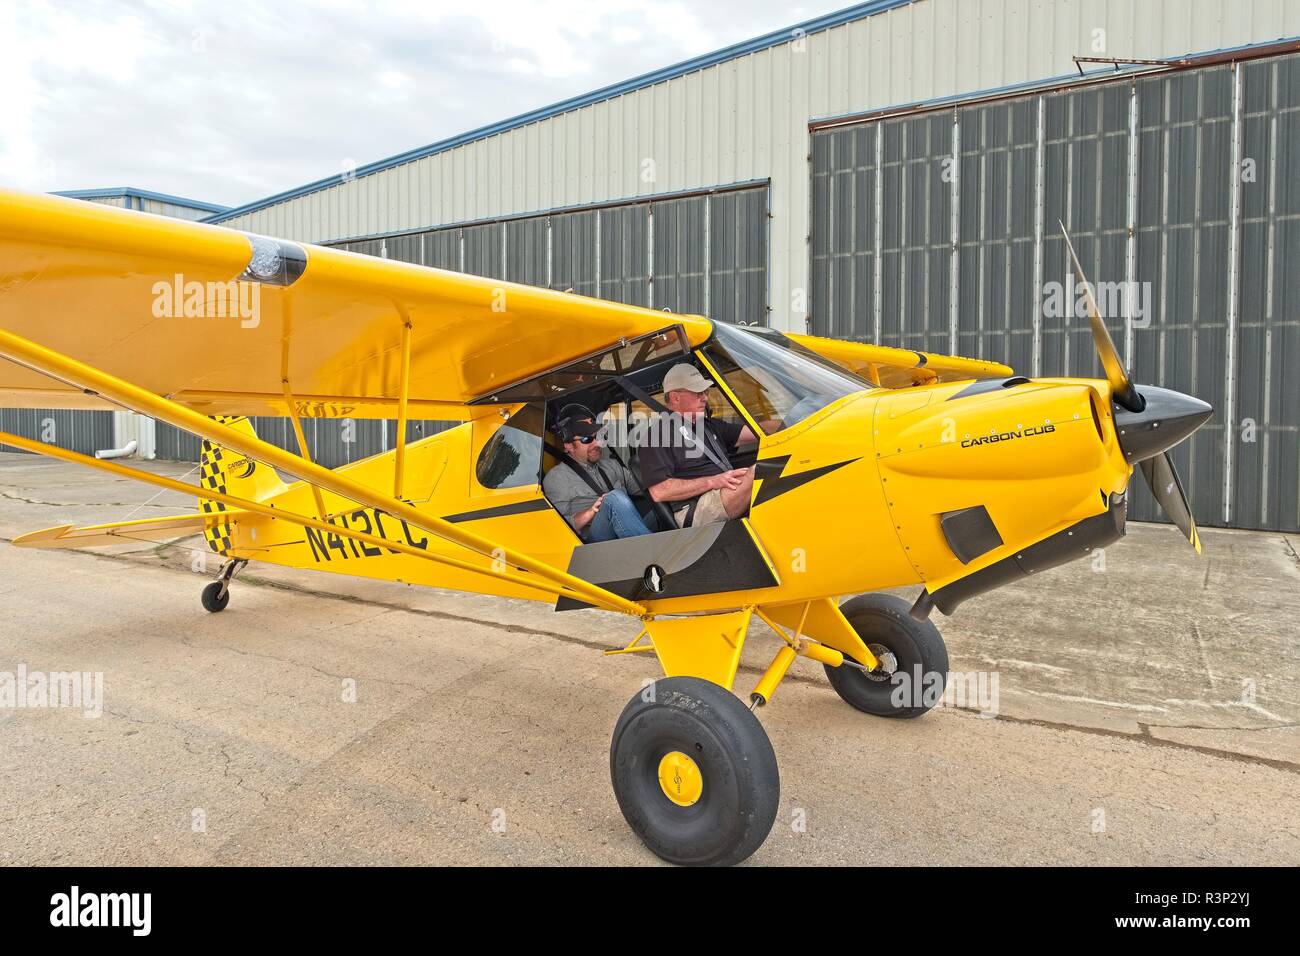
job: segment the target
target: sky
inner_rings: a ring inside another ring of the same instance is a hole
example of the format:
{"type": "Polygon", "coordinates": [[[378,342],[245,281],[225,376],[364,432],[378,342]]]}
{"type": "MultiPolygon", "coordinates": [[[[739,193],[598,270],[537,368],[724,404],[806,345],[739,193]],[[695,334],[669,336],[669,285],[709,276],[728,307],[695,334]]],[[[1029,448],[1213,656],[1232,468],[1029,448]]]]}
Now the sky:
{"type": "Polygon", "coordinates": [[[0,186],[49,191],[129,186],[234,206],[347,170],[851,5],[851,0],[810,0],[794,5],[778,0],[484,0],[454,2],[366,3],[331,0],[310,3],[197,0],[190,2],[121,2],[4,0],[0,13],[0,186]]]}

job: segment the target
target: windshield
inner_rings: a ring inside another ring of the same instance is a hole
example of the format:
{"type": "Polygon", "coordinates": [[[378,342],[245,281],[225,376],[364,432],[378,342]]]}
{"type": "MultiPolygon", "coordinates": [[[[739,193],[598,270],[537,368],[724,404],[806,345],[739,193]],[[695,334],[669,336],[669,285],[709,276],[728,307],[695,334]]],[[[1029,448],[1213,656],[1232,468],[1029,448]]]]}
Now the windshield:
{"type": "Polygon", "coordinates": [[[873,387],[870,383],[851,374],[774,330],[744,328],[714,322],[714,338],[701,350],[756,421],[778,421],[781,428],[792,426],[839,398],[873,387]]]}

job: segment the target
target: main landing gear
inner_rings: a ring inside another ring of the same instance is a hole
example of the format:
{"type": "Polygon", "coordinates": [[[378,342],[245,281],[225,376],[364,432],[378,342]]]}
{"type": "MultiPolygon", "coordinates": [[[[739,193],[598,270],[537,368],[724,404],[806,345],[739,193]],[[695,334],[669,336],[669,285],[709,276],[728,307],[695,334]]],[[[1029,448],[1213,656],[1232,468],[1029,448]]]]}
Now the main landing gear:
{"type": "Polygon", "coordinates": [[[241,559],[230,559],[223,564],[216,580],[205,586],[201,594],[201,599],[204,609],[212,613],[217,613],[224,610],[229,603],[230,597],[229,588],[233,577],[249,562],[241,559]]]}
{"type": "Polygon", "coordinates": [[[899,597],[883,593],[871,593],[858,596],[842,604],[839,609],[881,664],[874,672],[858,666],[824,666],[830,683],[842,699],[858,710],[877,716],[897,718],[916,718],[927,712],[942,696],[949,668],[948,654],[942,637],[931,620],[918,621],[909,614],[910,605],[899,597]]]}
{"type": "Polygon", "coordinates": [[[687,865],[732,865],[745,859],[763,843],[773,825],[779,803],[779,777],[774,750],[759,720],[735,695],[717,684],[695,677],[674,677],[649,684],[629,702],[616,724],[611,745],[610,766],[615,796],[631,828],[653,852],[668,862],[687,865]]]}
{"type": "MultiPolygon", "coordinates": [[[[761,846],[774,824],[780,801],[780,781],[774,750],[754,710],[767,704],[794,660],[802,655],[823,664],[835,692],[854,708],[873,715],[896,718],[917,718],[940,702],[947,675],[949,654],[934,623],[912,617],[909,603],[891,595],[876,593],[857,596],[837,609],[857,637],[839,632],[840,644],[857,647],[856,655],[875,664],[872,668],[823,642],[802,637],[803,621],[791,636],[762,609],[755,612],[786,640],[750,697],[750,707],[723,685],[699,677],[681,676],[662,679],[646,686],[625,707],[614,729],[610,753],[611,778],[616,799],[630,827],[652,852],[668,862],[684,865],[731,865],[743,861],[761,846]]],[[[819,633],[832,638],[823,612],[819,633]]]]}

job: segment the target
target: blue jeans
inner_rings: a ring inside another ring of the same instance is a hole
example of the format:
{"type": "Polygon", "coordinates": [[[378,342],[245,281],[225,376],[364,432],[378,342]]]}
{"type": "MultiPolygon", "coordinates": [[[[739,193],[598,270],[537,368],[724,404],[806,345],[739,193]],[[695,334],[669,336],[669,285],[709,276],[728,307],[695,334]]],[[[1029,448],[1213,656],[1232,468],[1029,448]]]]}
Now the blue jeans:
{"type": "Polygon", "coordinates": [[[616,489],[606,494],[599,510],[588,527],[585,540],[592,543],[642,535],[651,533],[631,499],[624,491],[616,489]]]}

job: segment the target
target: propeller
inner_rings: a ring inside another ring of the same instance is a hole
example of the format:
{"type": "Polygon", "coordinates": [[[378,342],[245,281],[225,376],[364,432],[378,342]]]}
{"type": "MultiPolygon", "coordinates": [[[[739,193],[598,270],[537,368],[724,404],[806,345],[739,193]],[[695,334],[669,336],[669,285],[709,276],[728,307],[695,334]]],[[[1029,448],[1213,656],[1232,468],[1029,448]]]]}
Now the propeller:
{"type": "Polygon", "coordinates": [[[1167,451],[1157,456],[1140,462],[1140,468],[1148,485],[1164,511],[1194,547],[1198,555],[1202,552],[1201,544],[1195,523],[1189,507],[1186,495],[1174,466],[1171,454],[1167,451]]]}
{"type": "Polygon", "coordinates": [[[1079,284],[1083,289],[1095,345],[1116,406],[1114,418],[1120,446],[1129,462],[1138,465],[1152,493],[1165,513],[1200,554],[1201,542],[1186,494],[1168,450],[1191,434],[1213,414],[1212,407],[1199,399],[1173,391],[1147,386],[1145,395],[1134,384],[1102,319],[1091,286],[1087,281],[1068,233],[1061,222],[1061,228],[1079,284]]]}
{"type": "Polygon", "coordinates": [[[1063,224],[1058,220],[1068,249],[1079,284],[1084,290],[1094,342],[1107,379],[1111,386],[1114,401],[1130,411],[1141,412],[1145,406],[1145,401],[1135,387],[1120,357],[1116,347],[1101,317],[1091,286],[1087,281],[1069,236],[1063,224]]]}

